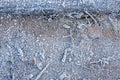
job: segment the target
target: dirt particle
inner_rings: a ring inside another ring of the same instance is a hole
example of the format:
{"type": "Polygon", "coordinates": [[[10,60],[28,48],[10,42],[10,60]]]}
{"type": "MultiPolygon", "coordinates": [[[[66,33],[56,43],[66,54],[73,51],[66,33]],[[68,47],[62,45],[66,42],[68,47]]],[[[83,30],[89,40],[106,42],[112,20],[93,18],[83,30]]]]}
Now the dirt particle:
{"type": "Polygon", "coordinates": [[[34,58],[32,58],[31,63],[33,65],[37,64],[36,63],[36,59],[34,58]]]}

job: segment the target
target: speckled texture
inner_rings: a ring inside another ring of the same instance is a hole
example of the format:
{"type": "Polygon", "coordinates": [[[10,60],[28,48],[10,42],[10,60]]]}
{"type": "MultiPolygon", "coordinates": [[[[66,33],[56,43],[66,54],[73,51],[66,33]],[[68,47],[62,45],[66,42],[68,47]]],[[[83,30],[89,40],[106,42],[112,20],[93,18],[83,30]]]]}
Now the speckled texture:
{"type": "Polygon", "coordinates": [[[112,13],[110,12],[118,13],[120,10],[120,0],[0,0],[0,13],[5,13],[20,14],[24,14],[32,12],[37,13],[41,12],[43,10],[51,10],[59,12],[60,11],[66,9],[77,9],[81,11],[85,10],[83,9],[88,9],[95,12],[103,11],[107,13],[112,13]]]}
{"type": "Polygon", "coordinates": [[[58,14],[48,14],[46,13],[42,15],[33,15],[35,14],[27,15],[20,15],[4,14],[0,14],[0,80],[119,80],[120,76],[120,18],[118,15],[112,14],[107,15],[103,13],[95,14],[91,13],[88,11],[84,12],[62,12],[58,14]]]}

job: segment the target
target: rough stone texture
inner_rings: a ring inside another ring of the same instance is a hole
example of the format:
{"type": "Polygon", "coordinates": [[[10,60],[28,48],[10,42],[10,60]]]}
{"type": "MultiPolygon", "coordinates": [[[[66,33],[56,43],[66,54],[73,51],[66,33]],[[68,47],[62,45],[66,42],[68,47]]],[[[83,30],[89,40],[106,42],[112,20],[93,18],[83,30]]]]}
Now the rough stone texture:
{"type": "Polygon", "coordinates": [[[103,11],[107,13],[116,12],[114,13],[119,13],[120,11],[120,0],[0,0],[0,13],[11,13],[18,14],[22,13],[20,14],[28,13],[32,12],[37,13],[41,12],[43,10],[49,10],[58,11],[56,12],[66,9],[77,9],[81,11],[84,9],[88,9],[92,11],[97,11],[95,12],[103,11]]]}
{"type": "Polygon", "coordinates": [[[48,14],[46,13],[42,15],[33,15],[35,14],[27,15],[20,15],[4,14],[0,14],[0,80],[119,80],[120,76],[120,17],[117,15],[111,14],[107,15],[103,13],[95,14],[91,14],[91,13],[87,11],[85,12],[69,12],[58,14],[48,14]]]}

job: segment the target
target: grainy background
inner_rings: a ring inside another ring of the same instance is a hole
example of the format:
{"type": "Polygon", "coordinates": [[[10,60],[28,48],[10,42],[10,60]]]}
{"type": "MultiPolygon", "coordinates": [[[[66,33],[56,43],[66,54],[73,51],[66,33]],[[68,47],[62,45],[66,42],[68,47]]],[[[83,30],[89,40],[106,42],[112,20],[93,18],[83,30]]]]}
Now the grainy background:
{"type": "Polygon", "coordinates": [[[20,14],[33,12],[38,13],[42,10],[53,10],[58,12],[59,11],[66,9],[77,9],[81,11],[86,8],[90,10],[95,12],[102,11],[103,11],[107,13],[116,12],[114,13],[119,13],[120,9],[120,0],[0,0],[0,13],[9,13],[20,14]]]}
{"type": "Polygon", "coordinates": [[[0,80],[119,80],[120,76],[120,17],[112,14],[107,15],[103,13],[95,14],[89,13],[88,11],[89,15],[85,13],[81,12],[70,12],[62,13],[61,11],[61,14],[50,14],[48,15],[47,13],[43,15],[19,15],[1,14],[0,17],[0,80]]]}
{"type": "Polygon", "coordinates": [[[77,0],[63,0],[65,1],[59,0],[0,0],[0,80],[120,80],[120,16],[119,12],[120,10],[120,0],[82,0],[81,1],[77,0]]]}

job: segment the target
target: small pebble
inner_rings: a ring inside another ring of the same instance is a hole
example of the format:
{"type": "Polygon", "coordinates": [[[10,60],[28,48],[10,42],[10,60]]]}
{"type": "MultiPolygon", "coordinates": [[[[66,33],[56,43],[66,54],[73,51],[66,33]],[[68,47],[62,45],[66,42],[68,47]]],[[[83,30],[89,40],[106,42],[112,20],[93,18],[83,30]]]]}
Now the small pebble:
{"type": "Polygon", "coordinates": [[[77,27],[79,29],[83,29],[83,27],[87,27],[85,24],[79,23],[77,27]]]}
{"type": "Polygon", "coordinates": [[[2,24],[0,24],[0,27],[2,27],[2,24]]]}
{"type": "Polygon", "coordinates": [[[73,61],[72,60],[72,58],[69,58],[69,62],[73,61]]]}
{"type": "Polygon", "coordinates": [[[31,61],[31,64],[34,65],[36,64],[36,59],[34,57],[31,61]]]}
{"type": "Polygon", "coordinates": [[[50,18],[49,17],[48,22],[52,22],[52,19],[50,18]]]}
{"type": "Polygon", "coordinates": [[[65,72],[63,72],[60,76],[60,80],[65,80],[63,79],[67,78],[67,80],[69,80],[70,76],[70,75],[65,72]]]}
{"type": "Polygon", "coordinates": [[[16,24],[17,26],[17,20],[15,19],[13,21],[15,26],[16,24]]]}
{"type": "Polygon", "coordinates": [[[1,15],[0,19],[2,20],[3,18],[1,15]]]}
{"type": "Polygon", "coordinates": [[[63,27],[69,29],[71,27],[69,25],[65,24],[64,23],[63,27]]]}
{"type": "Polygon", "coordinates": [[[81,65],[81,62],[80,61],[76,61],[76,65],[81,65]]]}
{"type": "Polygon", "coordinates": [[[33,74],[29,74],[31,75],[28,75],[30,79],[33,77],[33,74]]]}
{"type": "Polygon", "coordinates": [[[42,63],[38,63],[37,66],[40,70],[42,70],[43,64],[42,63]]]}

